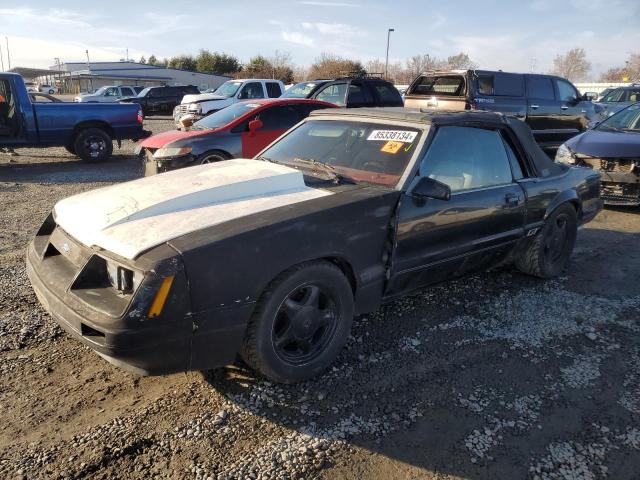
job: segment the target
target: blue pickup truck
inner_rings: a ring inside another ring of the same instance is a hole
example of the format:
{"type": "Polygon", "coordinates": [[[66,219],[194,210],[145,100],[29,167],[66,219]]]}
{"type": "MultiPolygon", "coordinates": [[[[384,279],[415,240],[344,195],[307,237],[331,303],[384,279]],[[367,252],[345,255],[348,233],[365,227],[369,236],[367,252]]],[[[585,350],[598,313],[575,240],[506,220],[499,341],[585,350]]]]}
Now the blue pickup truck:
{"type": "Polygon", "coordinates": [[[120,142],[127,139],[137,140],[149,136],[150,132],[143,130],[143,114],[138,104],[113,104],[57,102],[53,103],[33,103],[28,93],[22,77],[11,73],[0,73],[0,148],[63,146],[71,153],[86,161],[95,162],[109,158],[113,150],[113,141],[120,142]]]}

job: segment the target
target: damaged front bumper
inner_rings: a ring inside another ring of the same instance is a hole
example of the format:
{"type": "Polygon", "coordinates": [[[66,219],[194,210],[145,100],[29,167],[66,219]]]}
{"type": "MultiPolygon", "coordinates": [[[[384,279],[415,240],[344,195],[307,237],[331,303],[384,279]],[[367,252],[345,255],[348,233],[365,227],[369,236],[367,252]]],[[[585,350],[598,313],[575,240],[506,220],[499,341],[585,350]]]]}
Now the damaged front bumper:
{"type": "Polygon", "coordinates": [[[56,226],[47,228],[47,221],[28,247],[26,263],[28,276],[37,297],[43,306],[64,330],[113,364],[133,372],[146,375],[161,374],[183,371],[188,368],[192,330],[188,314],[188,297],[186,293],[186,281],[183,270],[173,272],[174,280],[162,314],[154,318],[148,318],[147,313],[162,277],[157,267],[147,274],[137,290],[130,293],[122,293],[111,286],[100,270],[107,261],[103,255],[81,244],[56,226]]]}
{"type": "Polygon", "coordinates": [[[640,206],[640,173],[630,172],[613,172],[601,171],[601,197],[605,203],[609,205],[630,206],[640,206]]]}

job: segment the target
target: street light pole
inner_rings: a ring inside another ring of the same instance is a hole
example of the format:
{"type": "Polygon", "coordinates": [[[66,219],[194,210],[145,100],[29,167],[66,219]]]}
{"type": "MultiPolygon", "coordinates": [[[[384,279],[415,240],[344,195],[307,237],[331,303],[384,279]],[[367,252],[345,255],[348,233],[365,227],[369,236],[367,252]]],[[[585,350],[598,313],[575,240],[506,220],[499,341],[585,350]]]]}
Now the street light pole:
{"type": "Polygon", "coordinates": [[[385,78],[387,78],[388,72],[388,63],[389,51],[390,33],[395,31],[394,30],[393,28],[389,28],[388,31],[387,44],[386,53],[385,72],[385,78]]]}

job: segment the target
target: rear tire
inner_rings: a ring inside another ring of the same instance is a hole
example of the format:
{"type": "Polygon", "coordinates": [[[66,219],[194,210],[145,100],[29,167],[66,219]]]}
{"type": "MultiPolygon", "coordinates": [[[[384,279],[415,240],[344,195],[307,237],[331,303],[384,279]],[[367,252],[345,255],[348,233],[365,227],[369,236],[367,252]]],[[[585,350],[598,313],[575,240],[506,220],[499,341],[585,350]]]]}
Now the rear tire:
{"type": "Polygon", "coordinates": [[[75,139],[73,147],[77,155],[83,160],[89,162],[97,162],[106,160],[111,156],[113,149],[113,143],[111,138],[104,130],[97,128],[88,128],[79,132],[75,139]]]}
{"type": "Polygon", "coordinates": [[[227,160],[232,158],[228,153],[218,150],[212,150],[214,151],[207,152],[202,155],[197,159],[196,164],[200,165],[203,164],[215,163],[221,161],[227,160]]]}
{"type": "Polygon", "coordinates": [[[274,279],[261,296],[247,328],[240,355],[247,364],[273,381],[285,383],[294,383],[314,376],[325,370],[335,359],[343,347],[350,333],[354,309],[351,285],[340,269],[332,263],[325,261],[303,263],[289,269],[274,279]]]}
{"type": "Polygon", "coordinates": [[[516,259],[515,264],[518,269],[525,273],[542,278],[550,278],[559,275],[566,267],[574,247],[577,234],[577,216],[575,208],[570,204],[563,204],[550,215],[541,229],[533,239],[524,252],[516,259]]]}

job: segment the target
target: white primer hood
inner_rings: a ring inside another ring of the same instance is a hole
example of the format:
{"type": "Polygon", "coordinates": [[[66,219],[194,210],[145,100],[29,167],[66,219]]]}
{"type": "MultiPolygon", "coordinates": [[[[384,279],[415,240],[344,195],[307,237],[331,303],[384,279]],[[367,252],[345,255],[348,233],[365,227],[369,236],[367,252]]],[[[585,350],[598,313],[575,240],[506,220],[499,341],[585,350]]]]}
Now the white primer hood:
{"type": "Polygon", "coordinates": [[[57,224],[75,239],[90,247],[99,247],[131,260],[144,251],[184,234],[258,212],[328,195],[328,191],[306,187],[301,171],[286,166],[255,160],[235,159],[217,163],[185,168],[95,190],[76,195],[60,201],[54,206],[54,216],[57,224]]]}

